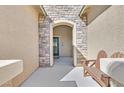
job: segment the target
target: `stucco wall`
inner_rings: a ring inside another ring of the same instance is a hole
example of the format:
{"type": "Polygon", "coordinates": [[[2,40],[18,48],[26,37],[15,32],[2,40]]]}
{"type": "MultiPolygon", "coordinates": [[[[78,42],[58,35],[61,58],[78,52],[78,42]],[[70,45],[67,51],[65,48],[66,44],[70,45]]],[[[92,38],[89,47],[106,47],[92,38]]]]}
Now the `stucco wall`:
{"type": "Polygon", "coordinates": [[[96,58],[96,56],[99,50],[103,49],[107,52],[109,56],[114,52],[119,51],[123,51],[124,49],[124,6],[112,6],[109,8],[95,19],[90,25],[89,23],[88,30],[88,35],[87,33],[88,37],[88,58],[96,58]]]}
{"type": "Polygon", "coordinates": [[[60,56],[64,56],[62,57],[66,56],[64,57],[72,56],[73,55],[72,50],[73,52],[72,45],[72,28],[71,27],[62,25],[63,26],[60,26],[54,27],[53,32],[53,36],[59,36],[60,38],[60,56]]]}
{"type": "Polygon", "coordinates": [[[0,6],[0,59],[23,59],[24,61],[24,69],[23,73],[15,78],[14,78],[12,82],[14,86],[16,86],[20,84],[24,80],[36,69],[37,69],[39,64],[38,57],[38,21],[38,12],[31,6],[0,6]]]}

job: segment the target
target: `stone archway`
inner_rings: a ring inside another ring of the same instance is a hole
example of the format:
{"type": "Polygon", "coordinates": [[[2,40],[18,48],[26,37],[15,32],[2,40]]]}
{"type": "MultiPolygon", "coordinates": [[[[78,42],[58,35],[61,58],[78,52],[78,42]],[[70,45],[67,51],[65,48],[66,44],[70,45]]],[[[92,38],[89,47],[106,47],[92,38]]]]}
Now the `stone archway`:
{"type": "Polygon", "coordinates": [[[73,53],[73,65],[76,66],[77,64],[76,50],[74,47],[76,44],[76,24],[74,22],[66,20],[56,20],[58,21],[54,21],[54,22],[50,24],[50,66],[53,66],[54,62],[53,61],[53,28],[57,26],[64,25],[71,27],[72,27],[72,39],[73,53]]]}

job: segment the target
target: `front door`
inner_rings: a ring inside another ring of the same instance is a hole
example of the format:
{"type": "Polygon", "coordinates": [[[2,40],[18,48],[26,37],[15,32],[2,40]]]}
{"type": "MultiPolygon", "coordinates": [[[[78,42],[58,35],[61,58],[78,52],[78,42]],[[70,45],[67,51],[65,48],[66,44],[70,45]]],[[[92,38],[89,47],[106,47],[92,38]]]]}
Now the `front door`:
{"type": "Polygon", "coordinates": [[[54,57],[59,57],[59,37],[53,37],[53,53],[54,57]]]}

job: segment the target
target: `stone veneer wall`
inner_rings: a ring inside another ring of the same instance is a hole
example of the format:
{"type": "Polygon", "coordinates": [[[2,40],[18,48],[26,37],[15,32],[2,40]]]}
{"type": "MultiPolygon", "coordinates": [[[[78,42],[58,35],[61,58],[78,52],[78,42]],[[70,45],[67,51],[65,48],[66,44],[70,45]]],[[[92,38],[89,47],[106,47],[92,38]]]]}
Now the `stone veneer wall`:
{"type": "Polygon", "coordinates": [[[39,61],[40,61],[39,65],[42,66],[49,66],[50,64],[50,23],[52,22],[50,18],[47,16],[48,17],[39,16],[39,61]]]}
{"type": "Polygon", "coordinates": [[[46,11],[48,16],[45,18],[39,18],[39,35],[40,33],[39,37],[40,41],[39,40],[40,52],[40,66],[49,66],[50,64],[50,23],[51,23],[58,20],[66,20],[71,21],[75,23],[76,23],[76,41],[77,47],[81,49],[81,50],[86,57],[87,53],[87,34],[85,29],[86,27],[84,22],[82,22],[81,18],[80,20],[79,14],[83,6],[77,5],[78,6],[74,5],[45,5],[43,6],[45,10],[46,11]]]}

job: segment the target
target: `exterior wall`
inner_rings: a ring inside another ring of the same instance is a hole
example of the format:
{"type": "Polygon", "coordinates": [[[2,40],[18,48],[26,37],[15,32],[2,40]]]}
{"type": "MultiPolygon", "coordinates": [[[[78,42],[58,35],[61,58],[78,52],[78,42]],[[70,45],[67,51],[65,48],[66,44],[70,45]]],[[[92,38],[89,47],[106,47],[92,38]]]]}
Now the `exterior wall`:
{"type": "Polygon", "coordinates": [[[44,18],[45,17],[40,16],[39,19],[39,49],[40,47],[39,52],[40,62],[40,66],[50,66],[50,25],[52,21],[51,20],[48,16],[44,18]]]}
{"type": "Polygon", "coordinates": [[[60,56],[71,57],[73,55],[72,50],[73,52],[72,45],[72,28],[68,26],[63,26],[65,25],[61,26],[54,27],[53,32],[53,36],[59,36],[60,38],[60,56]]]}
{"type": "Polygon", "coordinates": [[[44,20],[46,21],[38,20],[41,21],[41,23],[42,24],[38,24],[42,26],[41,27],[39,31],[40,35],[40,38],[42,38],[40,42],[40,66],[49,65],[50,61],[49,62],[50,58],[50,52],[49,54],[50,48],[50,33],[49,35],[50,31],[50,23],[54,23],[54,21],[61,20],[66,20],[71,21],[75,23],[76,23],[76,45],[80,48],[84,55],[87,55],[87,42],[86,44],[87,40],[86,35],[87,34],[85,28],[85,26],[84,21],[83,23],[79,16],[79,14],[82,8],[82,6],[66,5],[56,5],[52,6],[48,5],[44,5],[46,6],[43,6],[46,11],[48,15],[44,20]],[[45,45],[43,47],[42,44],[44,41],[45,45]],[[46,22],[44,25],[42,22],[46,22]],[[47,36],[47,38],[44,37],[47,36]],[[52,21],[49,21],[50,20],[52,21]],[[48,61],[45,61],[46,60],[48,61]]]}
{"type": "Polygon", "coordinates": [[[124,49],[124,24],[123,26],[124,22],[124,6],[112,6],[109,8],[95,19],[90,25],[89,23],[88,30],[88,58],[96,58],[97,55],[99,50],[104,49],[109,55],[109,56],[114,52],[119,51],[123,51],[124,49]]]}
{"type": "MultiPolygon", "coordinates": [[[[38,68],[39,64],[38,53],[39,53],[38,48],[38,12],[31,6],[0,6],[0,59],[22,59],[24,62],[24,69],[23,73],[22,73],[11,81],[12,82],[12,86],[17,86],[21,84],[30,74],[38,68]]],[[[7,86],[6,83],[5,86],[7,86]]],[[[11,84],[10,82],[9,84],[11,84]]]]}

